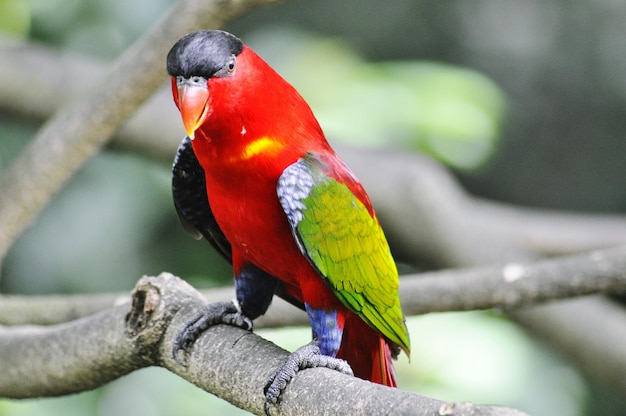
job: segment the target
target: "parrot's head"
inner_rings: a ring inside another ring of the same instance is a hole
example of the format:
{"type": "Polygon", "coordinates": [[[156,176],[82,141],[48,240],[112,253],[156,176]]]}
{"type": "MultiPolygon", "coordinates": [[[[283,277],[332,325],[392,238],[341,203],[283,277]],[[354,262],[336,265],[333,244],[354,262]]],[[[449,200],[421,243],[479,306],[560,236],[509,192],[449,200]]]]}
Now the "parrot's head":
{"type": "Polygon", "coordinates": [[[227,32],[215,30],[203,30],[186,35],[174,44],[167,57],[167,69],[170,76],[174,100],[181,114],[185,129],[192,140],[194,136],[210,139],[197,142],[208,143],[216,150],[219,146],[222,156],[227,152],[231,153],[229,157],[249,159],[250,155],[265,154],[280,155],[287,161],[286,154],[277,149],[289,150],[289,157],[300,156],[315,144],[321,148],[328,147],[322,131],[309,106],[296,90],[250,48],[243,44],[239,38],[227,32]],[[290,146],[283,146],[288,138],[290,146]]]}
{"type": "Polygon", "coordinates": [[[227,32],[215,30],[205,30],[188,34],[179,40],[170,50],[167,57],[167,70],[171,78],[172,91],[175,103],[181,114],[186,132],[193,140],[195,131],[201,126],[211,111],[211,102],[209,82],[216,79],[222,79],[234,76],[236,72],[238,58],[244,48],[240,39],[227,32]]]}

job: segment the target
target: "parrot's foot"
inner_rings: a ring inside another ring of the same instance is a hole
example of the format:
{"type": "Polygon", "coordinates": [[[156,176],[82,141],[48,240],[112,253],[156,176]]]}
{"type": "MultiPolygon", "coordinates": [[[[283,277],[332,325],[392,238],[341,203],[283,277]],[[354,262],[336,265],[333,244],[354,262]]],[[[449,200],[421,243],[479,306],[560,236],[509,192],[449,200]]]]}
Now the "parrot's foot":
{"type": "Polygon", "coordinates": [[[235,300],[230,302],[220,302],[209,304],[201,310],[191,319],[186,323],[184,328],[176,337],[173,344],[173,357],[179,364],[184,365],[178,358],[178,354],[180,350],[187,352],[191,346],[203,332],[212,326],[220,324],[227,324],[242,328],[242,329],[251,330],[253,325],[251,320],[242,313],[235,300]]]}
{"type": "Polygon", "coordinates": [[[322,355],[317,340],[312,342],[298,349],[289,356],[287,360],[275,374],[270,377],[264,389],[266,399],[264,408],[266,415],[270,415],[269,411],[271,405],[276,405],[284,389],[300,370],[310,368],[323,367],[335,370],[348,375],[353,376],[353,372],[348,363],[344,360],[324,355],[322,355]]]}

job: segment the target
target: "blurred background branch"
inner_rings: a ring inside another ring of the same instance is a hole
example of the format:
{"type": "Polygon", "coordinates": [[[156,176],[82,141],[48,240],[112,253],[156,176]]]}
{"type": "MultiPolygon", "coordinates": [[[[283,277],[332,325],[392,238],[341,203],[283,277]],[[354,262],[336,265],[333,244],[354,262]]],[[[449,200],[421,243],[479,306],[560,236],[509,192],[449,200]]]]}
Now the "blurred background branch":
{"type": "MultiPolygon", "coordinates": [[[[436,271],[402,276],[400,284],[400,294],[405,315],[410,316],[435,312],[468,311],[494,308],[509,311],[541,303],[593,294],[626,294],[626,246],[614,248],[527,263],[511,263],[501,266],[436,271]]],[[[114,294],[35,296],[0,296],[0,324],[13,326],[20,325],[52,325],[84,317],[131,300],[127,294],[114,294]]],[[[255,328],[272,328],[308,324],[306,314],[279,298],[275,298],[272,306],[264,316],[255,322],[255,328]]],[[[235,295],[233,286],[202,291],[205,300],[210,303],[230,300],[235,295]]],[[[621,366],[626,370],[626,359],[621,366]]],[[[612,344],[621,349],[620,344],[612,344]]]]}

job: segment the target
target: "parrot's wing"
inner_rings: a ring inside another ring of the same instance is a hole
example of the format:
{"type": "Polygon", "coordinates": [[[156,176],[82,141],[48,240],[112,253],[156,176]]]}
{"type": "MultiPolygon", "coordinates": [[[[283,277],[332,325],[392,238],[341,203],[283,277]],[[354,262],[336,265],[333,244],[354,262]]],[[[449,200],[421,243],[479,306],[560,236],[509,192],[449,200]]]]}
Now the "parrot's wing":
{"type": "Polygon", "coordinates": [[[231,246],[216,221],[210,206],[206,191],[205,174],[196,157],[189,138],[185,137],[178,148],[172,171],[172,185],[173,199],[176,210],[183,227],[193,236],[198,239],[203,237],[212,244],[215,249],[231,263],[231,246]]]}
{"type": "Polygon", "coordinates": [[[361,201],[351,189],[363,190],[347,167],[337,158],[310,153],[285,169],[278,181],[277,192],[280,203],[289,221],[292,231],[301,251],[324,279],[344,305],[408,353],[409,347],[409,337],[403,318],[398,295],[398,273],[386,240],[378,221],[370,207],[365,206],[363,201],[369,205],[369,201],[363,192],[361,201]]]}

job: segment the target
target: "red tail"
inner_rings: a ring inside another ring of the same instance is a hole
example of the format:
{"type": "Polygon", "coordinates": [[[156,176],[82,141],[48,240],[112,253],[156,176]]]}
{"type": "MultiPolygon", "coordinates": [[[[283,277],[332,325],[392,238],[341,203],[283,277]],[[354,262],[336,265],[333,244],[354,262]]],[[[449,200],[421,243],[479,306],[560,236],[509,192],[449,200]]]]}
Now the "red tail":
{"type": "Polygon", "coordinates": [[[393,387],[397,387],[395,375],[392,363],[392,352],[391,347],[386,339],[379,333],[370,327],[363,321],[354,314],[350,313],[346,318],[342,340],[342,345],[336,357],[346,360],[351,366],[356,376],[376,383],[393,387]]]}

